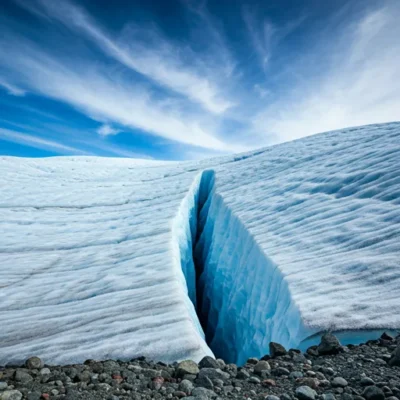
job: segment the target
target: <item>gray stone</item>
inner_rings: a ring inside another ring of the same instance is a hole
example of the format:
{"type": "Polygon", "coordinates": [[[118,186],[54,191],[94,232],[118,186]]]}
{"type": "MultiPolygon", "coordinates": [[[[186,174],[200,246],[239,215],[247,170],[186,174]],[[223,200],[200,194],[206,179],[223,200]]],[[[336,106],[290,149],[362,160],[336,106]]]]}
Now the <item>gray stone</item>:
{"type": "Polygon", "coordinates": [[[392,366],[400,366],[400,344],[399,344],[394,351],[391,356],[391,358],[389,361],[389,365],[392,366]]]}
{"type": "Polygon", "coordinates": [[[286,355],[287,353],[286,349],[281,344],[274,342],[270,342],[269,345],[269,351],[270,355],[272,358],[280,356],[286,355]]]}
{"type": "Polygon", "coordinates": [[[254,376],[253,376],[249,378],[248,381],[249,382],[251,383],[260,384],[261,380],[254,376]]]}
{"type": "Polygon", "coordinates": [[[380,338],[387,341],[393,341],[394,339],[394,337],[389,334],[390,333],[384,332],[381,336],[380,338]]]}
{"type": "Polygon", "coordinates": [[[8,386],[7,382],[0,381],[0,390],[5,390],[8,386]]]}
{"type": "Polygon", "coordinates": [[[352,395],[348,393],[343,393],[341,399],[344,400],[353,400],[353,396],[352,395]]]}
{"type": "Polygon", "coordinates": [[[216,368],[214,369],[220,368],[218,361],[210,356],[205,356],[199,363],[199,365],[198,365],[200,369],[203,368],[216,368]]]}
{"type": "Polygon", "coordinates": [[[290,373],[289,377],[293,379],[303,378],[302,377],[304,376],[302,372],[300,371],[294,371],[290,373]]]}
{"type": "Polygon", "coordinates": [[[79,381],[84,382],[90,382],[91,378],[91,374],[90,371],[86,371],[88,370],[84,371],[80,374],[78,376],[79,381]]]}
{"type": "Polygon", "coordinates": [[[229,373],[224,372],[220,369],[208,368],[204,368],[202,369],[201,369],[198,375],[199,378],[207,377],[212,380],[215,379],[220,379],[224,381],[229,379],[230,377],[229,373]]]}
{"type": "Polygon", "coordinates": [[[375,385],[375,384],[374,380],[368,377],[363,377],[362,379],[361,377],[360,384],[362,386],[371,386],[375,385]]]}
{"type": "Polygon", "coordinates": [[[379,388],[375,386],[367,386],[364,390],[362,394],[362,398],[363,397],[367,400],[384,400],[385,398],[384,392],[379,388]]]}
{"type": "Polygon", "coordinates": [[[342,347],[337,337],[330,333],[326,333],[322,336],[320,344],[317,346],[318,354],[323,355],[335,354],[339,353],[342,347]]]}
{"type": "Polygon", "coordinates": [[[0,394],[0,400],[21,400],[22,398],[22,394],[20,391],[16,390],[6,390],[0,394]]]}
{"type": "Polygon", "coordinates": [[[260,375],[262,371],[266,370],[269,371],[271,370],[270,363],[269,365],[268,361],[265,361],[261,360],[263,361],[258,361],[256,365],[255,363],[254,370],[255,373],[260,375]]]}
{"type": "Polygon", "coordinates": [[[40,400],[41,398],[41,393],[36,391],[28,393],[27,398],[27,400],[40,400]]]}
{"type": "Polygon", "coordinates": [[[222,388],[224,385],[224,381],[220,379],[215,379],[212,381],[215,387],[222,388]]]}
{"type": "Polygon", "coordinates": [[[212,389],[214,388],[214,385],[212,381],[208,377],[204,376],[205,377],[197,378],[195,381],[196,385],[202,387],[213,390],[212,389]]]}
{"type": "Polygon", "coordinates": [[[198,388],[193,389],[192,394],[195,398],[197,397],[211,399],[212,399],[218,396],[217,395],[214,391],[204,388],[200,387],[196,387],[198,388]]]}
{"type": "Polygon", "coordinates": [[[344,378],[340,377],[335,377],[332,381],[331,383],[333,387],[345,387],[349,384],[348,383],[344,378]]]}
{"type": "Polygon", "coordinates": [[[50,375],[51,373],[50,369],[48,368],[43,368],[40,370],[40,374],[43,375],[50,375]]]}
{"type": "MultiPolygon", "coordinates": [[[[186,393],[182,391],[174,391],[173,394],[173,396],[180,398],[188,398],[186,393]]],[[[191,395],[190,397],[192,397],[191,395]]]]}
{"type": "Polygon", "coordinates": [[[269,395],[265,397],[265,400],[279,400],[281,399],[277,396],[273,395],[269,395]]]}
{"type": "Polygon", "coordinates": [[[194,361],[190,360],[186,360],[179,363],[176,370],[177,374],[178,377],[182,377],[185,375],[197,375],[199,372],[199,368],[197,364],[194,361]]]}
{"type": "Polygon", "coordinates": [[[192,382],[188,380],[182,380],[179,385],[179,390],[180,390],[186,393],[186,394],[190,394],[192,391],[194,387],[192,382]]]}
{"type": "Polygon", "coordinates": [[[39,369],[43,368],[43,364],[42,360],[38,357],[29,357],[31,358],[27,359],[25,364],[28,369],[39,369]]]}
{"type": "Polygon", "coordinates": [[[33,380],[32,376],[28,373],[20,369],[16,371],[14,377],[17,382],[23,383],[27,383],[32,381],[33,380]]]}
{"type": "Polygon", "coordinates": [[[142,369],[141,373],[146,377],[151,378],[161,377],[162,371],[157,370],[153,369],[142,369]]]}
{"type": "Polygon", "coordinates": [[[322,400],[336,400],[336,398],[333,393],[326,393],[322,395],[322,400]]]}
{"type": "Polygon", "coordinates": [[[236,377],[237,373],[237,366],[235,364],[229,363],[231,364],[227,364],[224,370],[230,374],[232,378],[233,377],[236,377]]]}
{"type": "Polygon", "coordinates": [[[282,367],[278,367],[272,371],[274,375],[281,376],[286,376],[290,375],[290,371],[286,368],[282,367]]]}
{"type": "Polygon", "coordinates": [[[242,369],[238,371],[236,378],[239,379],[244,380],[249,378],[250,376],[250,375],[248,371],[244,369],[242,369]]]}
{"type": "Polygon", "coordinates": [[[225,395],[226,394],[233,392],[234,388],[233,386],[229,385],[227,386],[225,386],[222,388],[225,395]]]}
{"type": "Polygon", "coordinates": [[[307,361],[306,357],[303,354],[295,353],[292,358],[295,363],[306,363],[307,361]]]}
{"type": "Polygon", "coordinates": [[[301,386],[297,388],[296,389],[295,393],[297,398],[300,400],[315,400],[317,394],[313,389],[308,386],[301,386]]]}

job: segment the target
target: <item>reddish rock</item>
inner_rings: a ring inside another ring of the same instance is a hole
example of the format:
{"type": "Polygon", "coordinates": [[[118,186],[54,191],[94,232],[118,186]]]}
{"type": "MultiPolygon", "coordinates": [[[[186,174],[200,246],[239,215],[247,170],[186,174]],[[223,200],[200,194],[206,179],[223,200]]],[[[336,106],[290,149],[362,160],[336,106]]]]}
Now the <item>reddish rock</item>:
{"type": "Polygon", "coordinates": [[[152,384],[151,382],[150,388],[155,390],[159,390],[162,386],[164,382],[165,381],[163,377],[156,377],[152,379],[152,384]]]}
{"type": "Polygon", "coordinates": [[[263,381],[262,384],[266,386],[276,386],[276,382],[272,379],[267,379],[263,381]]]}
{"type": "Polygon", "coordinates": [[[116,381],[120,384],[122,381],[123,383],[123,379],[122,376],[115,374],[113,374],[112,377],[112,379],[116,381]]]}

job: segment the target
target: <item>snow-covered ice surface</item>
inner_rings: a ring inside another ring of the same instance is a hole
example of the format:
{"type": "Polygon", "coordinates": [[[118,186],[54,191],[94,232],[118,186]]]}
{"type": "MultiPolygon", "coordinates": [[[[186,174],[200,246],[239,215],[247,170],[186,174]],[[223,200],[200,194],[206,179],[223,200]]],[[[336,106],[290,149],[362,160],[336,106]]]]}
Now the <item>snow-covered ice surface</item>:
{"type": "Polygon", "coordinates": [[[269,340],[277,341],[289,347],[310,343],[314,334],[327,329],[347,332],[348,340],[356,339],[361,328],[366,335],[382,328],[400,328],[400,122],[331,132],[244,154],[194,162],[170,163],[84,157],[69,157],[40,159],[0,158],[0,363],[20,361],[34,354],[43,357],[49,363],[71,363],[87,359],[130,358],[141,355],[168,361],[190,358],[197,360],[212,352],[207,345],[193,303],[197,307],[207,340],[216,355],[241,363],[248,357],[267,353],[269,340]]]}

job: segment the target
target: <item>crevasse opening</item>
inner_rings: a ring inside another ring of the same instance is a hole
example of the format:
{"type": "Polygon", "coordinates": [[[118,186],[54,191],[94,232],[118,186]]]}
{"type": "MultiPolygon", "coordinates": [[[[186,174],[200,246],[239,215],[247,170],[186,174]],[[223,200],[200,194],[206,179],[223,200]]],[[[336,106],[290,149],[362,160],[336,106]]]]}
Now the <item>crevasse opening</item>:
{"type": "Polygon", "coordinates": [[[197,177],[181,205],[179,213],[180,229],[175,231],[179,245],[181,268],[186,281],[187,293],[195,308],[197,315],[191,315],[197,327],[216,357],[241,365],[250,357],[260,357],[268,353],[269,341],[277,341],[288,347],[297,346],[302,340],[316,332],[304,327],[297,307],[292,299],[286,282],[280,270],[265,254],[241,221],[230,209],[216,190],[214,170],[205,170],[197,177]]]}

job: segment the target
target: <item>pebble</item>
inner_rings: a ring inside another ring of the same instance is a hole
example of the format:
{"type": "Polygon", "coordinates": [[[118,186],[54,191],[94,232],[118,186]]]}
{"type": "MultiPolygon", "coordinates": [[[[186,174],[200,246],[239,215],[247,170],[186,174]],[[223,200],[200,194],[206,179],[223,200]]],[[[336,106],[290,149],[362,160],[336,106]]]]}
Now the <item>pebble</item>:
{"type": "Polygon", "coordinates": [[[244,380],[249,378],[250,376],[249,372],[247,370],[243,369],[241,370],[239,370],[236,377],[238,378],[236,379],[240,379],[244,380]]]}
{"type": "Polygon", "coordinates": [[[220,369],[208,368],[202,368],[198,374],[198,376],[200,379],[204,377],[207,377],[212,380],[215,379],[220,379],[224,381],[229,379],[230,377],[229,373],[224,372],[220,369]]]}
{"type": "Polygon", "coordinates": [[[33,380],[32,376],[28,373],[22,370],[18,369],[15,373],[15,380],[22,383],[27,383],[33,380]]]}
{"type": "Polygon", "coordinates": [[[285,347],[278,343],[274,342],[270,342],[269,345],[269,352],[271,357],[274,358],[279,356],[283,356],[287,354],[285,347]]]}
{"type": "Polygon", "coordinates": [[[301,386],[297,388],[295,392],[296,396],[299,400],[315,400],[317,394],[313,389],[308,386],[301,386]]]}
{"type": "MultiPolygon", "coordinates": [[[[187,394],[190,394],[194,387],[193,383],[191,381],[187,380],[182,380],[180,384],[179,385],[179,389],[187,394]]],[[[212,382],[209,380],[211,384],[212,386],[212,382]]]]}
{"type": "Polygon", "coordinates": [[[199,368],[197,364],[194,361],[190,360],[186,360],[179,363],[177,369],[177,375],[178,377],[182,377],[185,375],[197,375],[199,372],[199,368]]]}
{"type": "Polygon", "coordinates": [[[400,396],[400,379],[399,368],[390,366],[387,360],[394,358],[389,355],[397,349],[396,345],[397,340],[379,339],[360,346],[348,346],[348,353],[344,352],[342,347],[334,354],[321,354],[317,351],[313,354],[303,354],[297,350],[291,349],[283,355],[249,359],[245,365],[238,367],[234,364],[228,364],[210,357],[204,357],[198,365],[192,361],[188,360],[168,365],[141,358],[127,362],[111,360],[105,361],[88,360],[83,364],[64,366],[51,366],[29,369],[27,361],[23,368],[11,365],[0,369],[0,400],[13,400],[9,393],[19,400],[38,400],[42,399],[57,400],[152,400],[180,400],[242,400],[247,399],[262,400],[398,400],[400,396]]]}
{"type": "Polygon", "coordinates": [[[195,398],[198,397],[204,397],[208,399],[212,399],[218,396],[217,395],[215,392],[205,388],[198,387],[198,388],[193,389],[192,394],[195,398]]]}
{"type": "Polygon", "coordinates": [[[31,358],[27,359],[25,364],[28,369],[39,369],[43,368],[43,364],[42,360],[38,357],[29,357],[31,358]]]}
{"type": "Polygon", "coordinates": [[[373,379],[367,377],[363,377],[360,381],[360,384],[363,386],[370,386],[375,385],[375,383],[373,379]]]}
{"type": "Polygon", "coordinates": [[[22,394],[20,391],[16,390],[7,390],[1,393],[0,394],[0,400],[21,400],[22,398],[22,394]]]}
{"type": "Polygon", "coordinates": [[[323,355],[335,354],[339,353],[342,347],[337,337],[330,333],[325,333],[322,337],[320,343],[317,348],[318,354],[323,355]]]}
{"type": "Polygon", "coordinates": [[[268,361],[265,361],[261,360],[263,361],[258,361],[257,364],[254,365],[254,372],[257,374],[261,374],[261,372],[265,370],[269,371],[271,370],[270,363],[269,365],[268,361]]]}
{"type": "Polygon", "coordinates": [[[332,393],[324,393],[322,396],[322,400],[336,400],[336,398],[334,394],[332,393]]]}
{"type": "Polygon", "coordinates": [[[384,400],[385,398],[384,392],[379,388],[376,386],[367,386],[364,390],[362,394],[362,398],[363,397],[367,400],[384,400]]]}
{"type": "Polygon", "coordinates": [[[198,365],[200,369],[203,368],[216,368],[214,369],[220,368],[218,361],[213,358],[209,356],[205,356],[199,363],[199,365],[198,365]]]}
{"type": "Polygon", "coordinates": [[[331,383],[333,387],[345,387],[349,384],[348,383],[344,378],[340,377],[335,377],[332,381],[331,383]]]}

